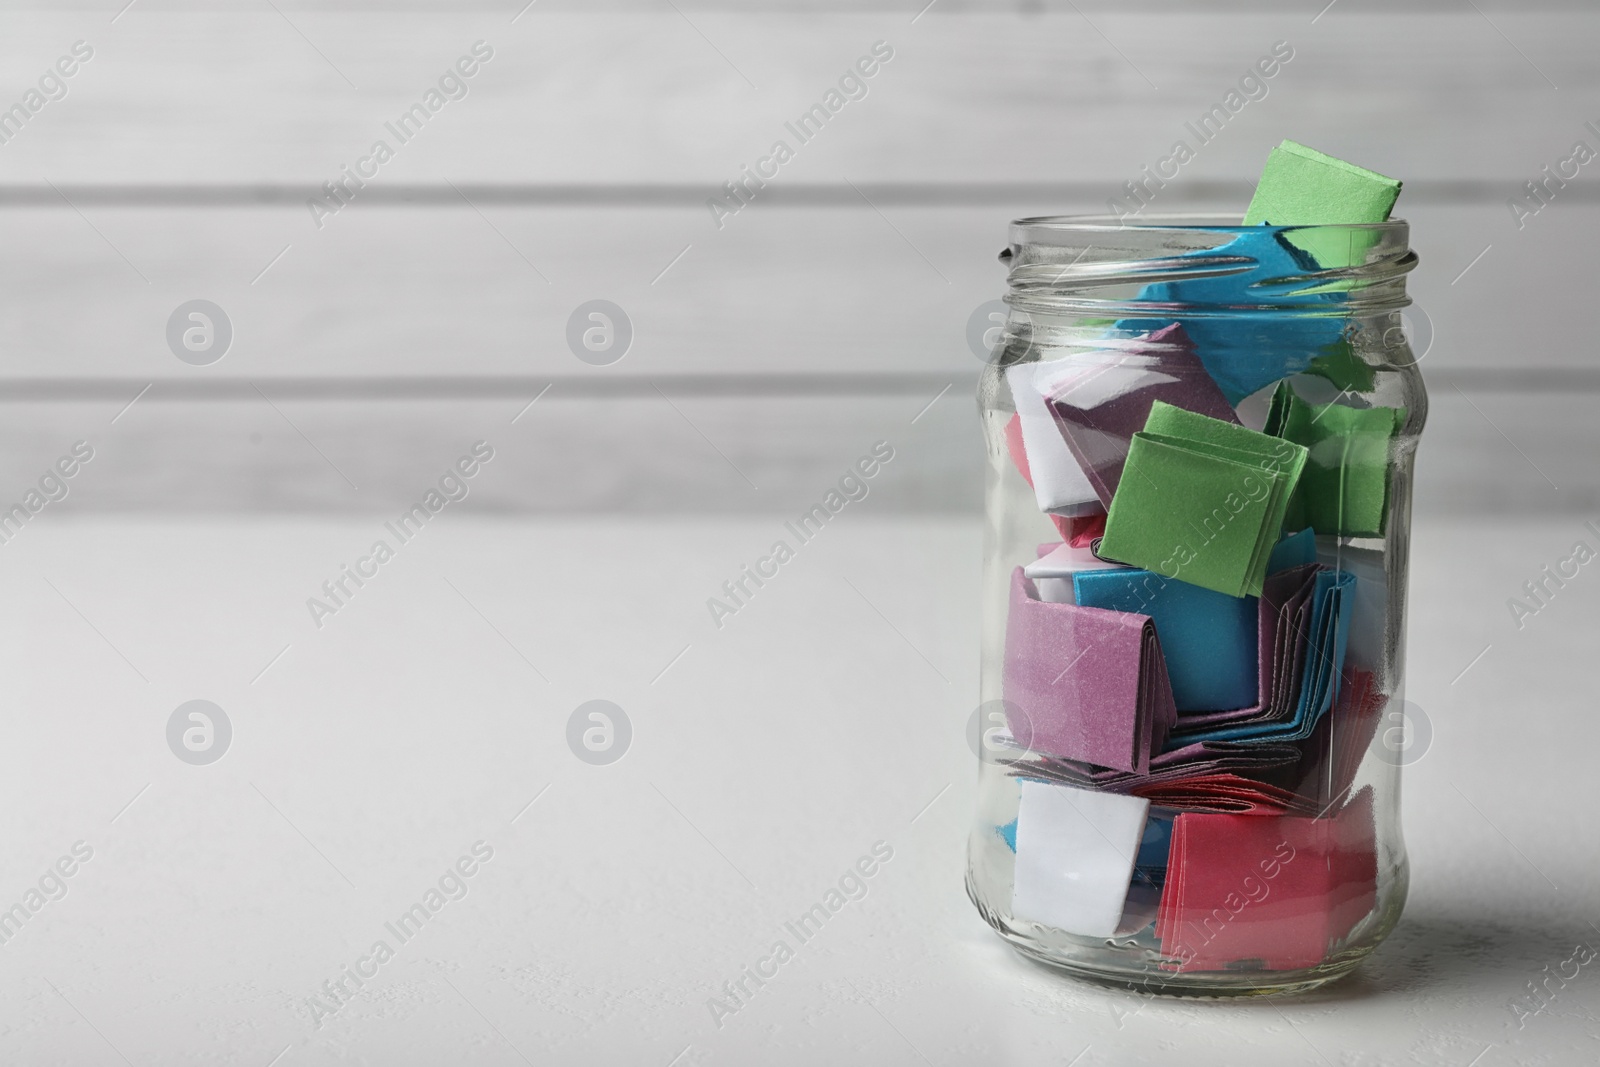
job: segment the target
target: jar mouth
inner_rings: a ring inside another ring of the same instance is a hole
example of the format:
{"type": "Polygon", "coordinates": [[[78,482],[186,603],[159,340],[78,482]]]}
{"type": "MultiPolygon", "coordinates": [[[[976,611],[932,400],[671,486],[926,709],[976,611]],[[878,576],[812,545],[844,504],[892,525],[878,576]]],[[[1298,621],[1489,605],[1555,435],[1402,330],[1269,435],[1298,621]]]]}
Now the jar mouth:
{"type": "Polygon", "coordinates": [[[1206,231],[1238,234],[1272,232],[1321,231],[1331,233],[1366,233],[1391,235],[1407,241],[1409,233],[1409,222],[1402,218],[1392,218],[1382,222],[1299,225],[1242,224],[1242,215],[1217,211],[1213,213],[1150,213],[1134,217],[1106,214],[1035,216],[1014,219],[1010,224],[1011,244],[1049,244],[1051,236],[1067,236],[1114,232],[1206,231]]]}
{"type": "Polygon", "coordinates": [[[1266,311],[1319,315],[1345,315],[1397,310],[1408,305],[1403,279],[1419,262],[1409,247],[1409,224],[1402,218],[1376,223],[1313,225],[1244,225],[1237,214],[1144,215],[1133,221],[1113,215],[1042,216],[1013,220],[1009,231],[1010,243],[999,258],[1009,268],[1010,304],[1040,313],[1133,314],[1159,306],[1164,313],[1223,314],[1266,311]]]}

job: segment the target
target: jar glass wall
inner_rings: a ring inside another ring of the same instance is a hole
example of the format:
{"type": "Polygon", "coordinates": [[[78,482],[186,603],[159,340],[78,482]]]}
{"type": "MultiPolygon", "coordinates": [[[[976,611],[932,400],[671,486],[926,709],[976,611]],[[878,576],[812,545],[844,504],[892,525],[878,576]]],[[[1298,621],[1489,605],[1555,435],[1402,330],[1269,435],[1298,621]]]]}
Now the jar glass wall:
{"type": "Polygon", "coordinates": [[[1389,735],[1404,697],[1405,598],[1413,457],[1426,414],[1425,390],[1401,325],[1405,274],[1415,266],[1405,222],[1327,227],[1242,227],[1236,220],[1048,218],[1016,221],[1002,261],[1009,267],[1008,322],[979,383],[987,462],[979,807],[970,839],[967,890],[983,917],[1021,952],[1080,976],[1159,992],[1217,994],[1305,989],[1349,972],[1394,927],[1406,896],[1407,864],[1399,819],[1399,764],[1389,735]]]}

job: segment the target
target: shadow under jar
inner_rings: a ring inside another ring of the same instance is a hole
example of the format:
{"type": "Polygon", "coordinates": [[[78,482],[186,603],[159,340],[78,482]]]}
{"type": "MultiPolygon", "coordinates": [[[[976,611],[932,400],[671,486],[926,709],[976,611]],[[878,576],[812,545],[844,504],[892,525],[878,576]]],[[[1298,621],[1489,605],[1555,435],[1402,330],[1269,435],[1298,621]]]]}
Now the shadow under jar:
{"type": "Polygon", "coordinates": [[[1399,817],[1406,586],[1413,458],[1426,414],[1426,394],[1401,322],[1406,275],[1416,264],[1405,222],[1317,227],[1240,226],[1233,218],[1149,218],[1131,227],[1109,217],[1020,219],[1010,229],[1007,323],[979,383],[987,463],[979,805],[969,844],[967,891],[984,919],[1022,953],[1081,977],[1165,994],[1224,995],[1306,990],[1351,972],[1397,923],[1409,874],[1399,817]]]}

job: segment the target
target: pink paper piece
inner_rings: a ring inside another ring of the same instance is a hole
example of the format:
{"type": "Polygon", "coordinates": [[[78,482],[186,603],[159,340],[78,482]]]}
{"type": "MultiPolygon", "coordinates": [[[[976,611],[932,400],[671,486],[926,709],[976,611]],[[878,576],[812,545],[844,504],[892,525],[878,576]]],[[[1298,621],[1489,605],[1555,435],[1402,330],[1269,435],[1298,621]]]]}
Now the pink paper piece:
{"type": "Polygon", "coordinates": [[[1044,399],[1066,443],[1100,500],[1108,509],[1117,487],[1134,433],[1143,429],[1154,402],[1159,401],[1238,425],[1234,410],[1201,363],[1188,336],[1177,323],[1144,336],[1120,343],[1116,359],[1089,369],[1071,379],[1061,381],[1044,399]]]}
{"type": "Polygon", "coordinates": [[[1176,721],[1176,709],[1154,625],[1148,616],[1041,601],[1035,586],[1019,566],[1013,573],[1003,672],[1003,689],[1009,729],[1019,744],[1031,751],[1119,770],[1144,774],[1176,721]]]}

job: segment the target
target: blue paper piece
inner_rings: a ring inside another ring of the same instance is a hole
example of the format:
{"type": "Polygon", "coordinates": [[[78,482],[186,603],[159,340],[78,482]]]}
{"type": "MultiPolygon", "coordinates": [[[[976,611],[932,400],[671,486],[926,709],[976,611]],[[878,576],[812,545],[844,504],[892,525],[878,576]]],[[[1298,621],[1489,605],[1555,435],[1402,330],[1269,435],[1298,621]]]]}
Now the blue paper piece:
{"type": "Polygon", "coordinates": [[[1182,258],[1238,257],[1254,263],[1237,272],[1153,283],[1144,287],[1136,299],[1141,303],[1169,303],[1194,306],[1197,313],[1179,318],[1131,318],[1117,321],[1116,330],[1147,334],[1176,322],[1183,325],[1201,362],[1231,404],[1237,405],[1242,399],[1279,380],[1305,370],[1341,339],[1345,321],[1340,309],[1347,295],[1340,291],[1295,293],[1308,283],[1290,280],[1320,269],[1309,255],[1286,242],[1279,227],[1264,226],[1245,230],[1221,247],[1187,253],[1182,258]],[[1305,304],[1305,309],[1277,307],[1252,310],[1261,304],[1305,304]],[[1320,309],[1332,313],[1320,316],[1307,313],[1320,309]]]}
{"type": "Polygon", "coordinates": [[[1308,650],[1300,703],[1296,713],[1296,719],[1308,719],[1311,725],[1330,709],[1337,694],[1348,642],[1349,622],[1354,596],[1355,576],[1347,571],[1325,570],[1317,574],[1312,625],[1313,641],[1308,650]]]}
{"type": "Polygon", "coordinates": [[[1131,879],[1122,921],[1117,932],[1119,936],[1128,936],[1146,928],[1154,922],[1159,910],[1159,904],[1167,873],[1165,868],[1150,869],[1135,867],[1131,879]]]}
{"type": "Polygon", "coordinates": [[[1174,815],[1161,816],[1152,811],[1148,816],[1143,837],[1135,860],[1136,868],[1148,873],[1152,873],[1167,868],[1169,860],[1170,841],[1174,815]]]}
{"type": "Polygon", "coordinates": [[[1253,597],[1235,597],[1162,576],[1149,570],[1119,569],[1078,572],[1072,577],[1077,605],[1150,616],[1165,657],[1177,711],[1218,711],[1247,707],[1257,701],[1258,600],[1253,597]]]}
{"type": "Polygon", "coordinates": [[[1315,531],[1309,527],[1296,533],[1285,536],[1273,549],[1270,556],[1267,573],[1272,574],[1295,567],[1311,564],[1316,561],[1315,531]]]}
{"type": "Polygon", "coordinates": [[[1315,583],[1305,660],[1301,673],[1299,694],[1292,717],[1285,721],[1226,726],[1184,734],[1181,740],[1185,745],[1203,741],[1282,742],[1308,738],[1320,719],[1332,706],[1338,694],[1348,642],[1350,617],[1354,598],[1355,576],[1348,572],[1328,569],[1318,572],[1315,583]]]}
{"type": "Polygon", "coordinates": [[[1013,853],[1016,851],[1016,836],[1018,820],[1014,818],[1010,822],[996,827],[996,831],[1002,838],[1013,853]]]}

